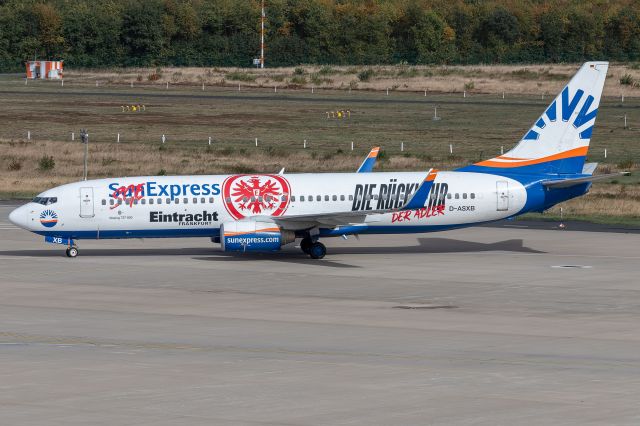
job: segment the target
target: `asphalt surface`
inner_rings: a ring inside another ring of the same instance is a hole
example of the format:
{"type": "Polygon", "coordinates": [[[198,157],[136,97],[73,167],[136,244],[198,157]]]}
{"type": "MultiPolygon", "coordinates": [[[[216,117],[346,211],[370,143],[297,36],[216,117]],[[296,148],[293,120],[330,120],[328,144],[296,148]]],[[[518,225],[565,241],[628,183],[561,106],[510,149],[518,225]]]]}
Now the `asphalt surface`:
{"type": "Polygon", "coordinates": [[[593,232],[505,227],[483,227],[432,234],[396,236],[364,236],[359,240],[328,239],[328,257],[312,262],[294,247],[273,255],[227,255],[206,239],[158,240],[80,241],[80,257],[67,260],[61,247],[45,245],[39,237],[13,227],[6,220],[11,205],[0,205],[0,423],[10,425],[82,425],[93,424],[177,425],[268,425],[581,424],[640,424],[640,266],[640,236],[636,233],[593,232]]]}

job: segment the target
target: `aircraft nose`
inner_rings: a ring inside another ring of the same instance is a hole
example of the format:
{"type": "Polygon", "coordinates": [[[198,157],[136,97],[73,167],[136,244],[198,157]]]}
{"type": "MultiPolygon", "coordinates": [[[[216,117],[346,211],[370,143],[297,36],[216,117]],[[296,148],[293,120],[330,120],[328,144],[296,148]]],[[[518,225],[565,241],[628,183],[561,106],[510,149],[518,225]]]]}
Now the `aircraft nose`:
{"type": "Polygon", "coordinates": [[[28,226],[28,212],[26,206],[22,206],[13,210],[9,215],[9,220],[18,227],[26,229],[28,226]]]}

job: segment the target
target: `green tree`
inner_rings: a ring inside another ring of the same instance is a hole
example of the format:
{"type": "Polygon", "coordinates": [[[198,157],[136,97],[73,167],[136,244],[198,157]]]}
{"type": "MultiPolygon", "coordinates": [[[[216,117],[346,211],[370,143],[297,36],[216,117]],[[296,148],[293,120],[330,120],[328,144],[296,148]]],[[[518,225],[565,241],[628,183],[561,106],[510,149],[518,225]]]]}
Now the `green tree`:
{"type": "Polygon", "coordinates": [[[133,0],[129,0],[125,5],[123,12],[121,39],[125,49],[125,65],[149,65],[157,63],[163,46],[162,19],[162,5],[156,0],[147,0],[143,1],[133,0]]]}
{"type": "Polygon", "coordinates": [[[413,28],[413,35],[417,52],[417,62],[425,64],[444,63],[452,62],[455,58],[455,31],[450,27],[434,12],[426,12],[419,20],[413,28]]]}

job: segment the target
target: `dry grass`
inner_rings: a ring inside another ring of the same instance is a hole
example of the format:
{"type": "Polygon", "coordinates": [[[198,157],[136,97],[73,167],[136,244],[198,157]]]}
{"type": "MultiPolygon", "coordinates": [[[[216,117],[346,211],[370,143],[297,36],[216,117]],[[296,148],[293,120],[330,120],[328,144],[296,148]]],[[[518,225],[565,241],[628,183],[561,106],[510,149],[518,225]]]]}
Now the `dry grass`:
{"type": "MultiPolygon", "coordinates": [[[[102,84],[164,85],[200,85],[237,86],[239,82],[243,87],[292,87],[346,89],[379,90],[449,92],[461,92],[466,89],[469,93],[512,94],[551,94],[560,90],[580,65],[572,64],[537,65],[426,66],[340,66],[330,67],[308,66],[260,69],[246,68],[177,68],[173,67],[94,70],[67,70],[65,74],[67,79],[78,82],[83,81],[91,85],[97,80],[102,84]],[[364,70],[372,70],[373,76],[367,81],[359,81],[358,74],[364,70]],[[149,77],[155,75],[159,78],[152,81],[149,77]]],[[[640,67],[632,64],[611,64],[604,92],[604,96],[640,96],[640,67]],[[620,79],[627,74],[637,83],[630,85],[620,85],[620,79]]]]}
{"type": "MultiPolygon", "coordinates": [[[[363,159],[364,153],[322,152],[310,150],[289,151],[276,148],[259,149],[220,147],[185,148],[177,145],[125,144],[101,143],[90,145],[89,178],[99,178],[113,176],[200,174],[269,172],[276,173],[284,166],[288,172],[302,172],[355,171],[363,159]]],[[[83,168],[83,146],[76,142],[41,141],[35,142],[0,140],[0,193],[10,197],[33,195],[48,188],[81,179],[83,168]],[[53,170],[43,171],[38,168],[38,162],[42,156],[53,156],[55,163],[53,170]],[[20,168],[16,170],[15,164],[20,164],[20,168]]],[[[412,164],[416,170],[427,167],[424,161],[413,159],[412,164]]]]}
{"type": "Polygon", "coordinates": [[[636,219],[640,222],[640,186],[636,184],[632,185],[608,184],[594,184],[588,194],[582,197],[568,201],[549,210],[548,213],[552,215],[559,215],[562,207],[564,217],[581,216],[619,217],[636,219]]]}

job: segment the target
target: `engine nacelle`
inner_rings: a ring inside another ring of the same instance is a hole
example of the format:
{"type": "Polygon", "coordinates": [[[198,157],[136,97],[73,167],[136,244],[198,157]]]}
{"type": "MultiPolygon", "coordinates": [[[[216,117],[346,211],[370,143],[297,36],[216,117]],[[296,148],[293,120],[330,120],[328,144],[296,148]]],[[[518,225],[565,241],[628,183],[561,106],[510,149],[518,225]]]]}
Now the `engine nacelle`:
{"type": "Polygon", "coordinates": [[[295,234],[293,231],[283,230],[273,223],[250,221],[241,221],[237,222],[224,222],[220,228],[220,240],[223,250],[227,252],[266,251],[275,251],[280,250],[282,246],[295,241],[295,234]]]}

